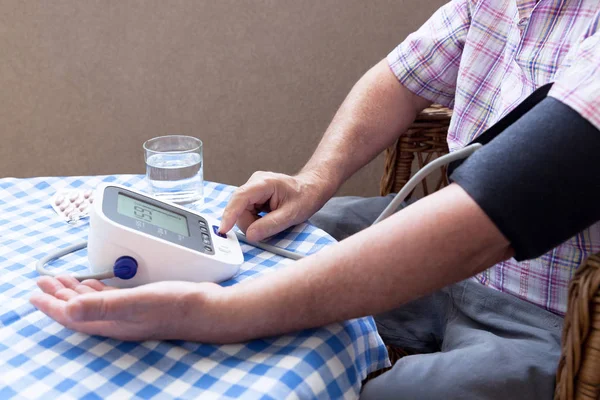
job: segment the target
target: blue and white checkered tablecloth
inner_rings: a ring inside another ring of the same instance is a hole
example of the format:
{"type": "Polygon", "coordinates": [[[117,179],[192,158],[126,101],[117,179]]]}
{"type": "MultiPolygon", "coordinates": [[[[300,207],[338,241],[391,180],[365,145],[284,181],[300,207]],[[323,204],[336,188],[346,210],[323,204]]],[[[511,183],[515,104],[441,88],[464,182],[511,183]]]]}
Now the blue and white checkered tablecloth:
{"type": "MultiPolygon", "coordinates": [[[[35,309],[28,301],[32,291],[37,290],[34,263],[49,252],[86,237],[88,225],[71,226],[59,219],[49,204],[49,199],[57,190],[67,187],[81,189],[94,187],[103,180],[140,188],[144,185],[141,177],[136,175],[117,176],[15,179],[11,178],[0,179],[0,399],[19,398],[75,398],[98,399],[147,398],[238,398],[251,399],[358,398],[362,381],[368,373],[388,365],[387,354],[372,318],[362,318],[294,334],[233,345],[218,346],[178,341],[125,342],[73,332],[63,327],[35,309]]],[[[272,243],[308,255],[335,241],[322,231],[308,225],[301,225],[274,238],[272,243]]],[[[223,285],[229,285],[283,268],[292,261],[243,244],[245,261],[239,274],[223,285]]],[[[198,210],[218,217],[232,191],[232,187],[211,183],[205,183],[205,204],[198,210]]],[[[54,267],[77,271],[87,269],[86,254],[83,250],[52,263],[54,267]]]]}

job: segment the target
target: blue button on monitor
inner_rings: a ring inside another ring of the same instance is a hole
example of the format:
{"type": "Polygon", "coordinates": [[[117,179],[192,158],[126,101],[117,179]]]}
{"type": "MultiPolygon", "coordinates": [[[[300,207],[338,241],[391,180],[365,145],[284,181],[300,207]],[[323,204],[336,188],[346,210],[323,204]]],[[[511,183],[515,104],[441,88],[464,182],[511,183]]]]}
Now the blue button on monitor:
{"type": "Polygon", "coordinates": [[[114,275],[117,277],[125,280],[133,278],[137,272],[138,265],[137,261],[133,258],[128,256],[122,256],[116,260],[113,269],[114,275]]]}
{"type": "Polygon", "coordinates": [[[219,232],[218,227],[214,225],[213,226],[213,230],[216,235],[223,238],[227,238],[226,234],[220,233],[219,232]]]}

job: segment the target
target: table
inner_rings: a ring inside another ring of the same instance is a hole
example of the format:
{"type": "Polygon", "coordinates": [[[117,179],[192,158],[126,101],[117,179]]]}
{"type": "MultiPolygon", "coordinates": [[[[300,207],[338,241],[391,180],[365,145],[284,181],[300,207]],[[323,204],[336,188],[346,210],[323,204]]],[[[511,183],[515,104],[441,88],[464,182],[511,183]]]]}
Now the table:
{"type": "MultiPolygon", "coordinates": [[[[59,219],[49,205],[49,197],[63,187],[92,188],[102,181],[119,183],[139,189],[143,183],[142,177],[135,175],[18,179],[10,178],[0,179],[0,399],[17,398],[73,398],[96,399],[129,398],[238,398],[251,399],[358,398],[362,380],[372,371],[388,366],[387,352],[377,332],[372,318],[362,318],[283,336],[258,340],[240,344],[219,346],[179,341],[126,342],[78,333],[66,329],[31,306],[28,301],[31,291],[37,290],[34,263],[48,252],[87,237],[87,223],[73,227],[59,219]]],[[[297,252],[311,254],[336,241],[311,225],[304,224],[273,238],[272,243],[297,252]]],[[[238,275],[222,285],[232,285],[243,280],[274,272],[289,265],[292,261],[244,244],[245,261],[238,275]]],[[[198,209],[218,218],[234,188],[225,185],[206,182],[205,187],[205,204],[198,209]]],[[[77,272],[87,268],[86,254],[83,250],[55,262],[51,266],[77,272]]]]}

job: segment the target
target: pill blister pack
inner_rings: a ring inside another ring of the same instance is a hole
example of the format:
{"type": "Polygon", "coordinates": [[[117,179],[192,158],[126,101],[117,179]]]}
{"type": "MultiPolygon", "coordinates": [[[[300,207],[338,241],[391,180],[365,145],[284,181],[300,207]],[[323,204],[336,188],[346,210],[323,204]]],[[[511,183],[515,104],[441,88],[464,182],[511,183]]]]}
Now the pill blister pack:
{"type": "Polygon", "coordinates": [[[54,194],[50,200],[50,203],[52,207],[63,220],[69,223],[76,223],[88,217],[90,209],[94,199],[92,190],[85,190],[63,189],[54,194]]]}

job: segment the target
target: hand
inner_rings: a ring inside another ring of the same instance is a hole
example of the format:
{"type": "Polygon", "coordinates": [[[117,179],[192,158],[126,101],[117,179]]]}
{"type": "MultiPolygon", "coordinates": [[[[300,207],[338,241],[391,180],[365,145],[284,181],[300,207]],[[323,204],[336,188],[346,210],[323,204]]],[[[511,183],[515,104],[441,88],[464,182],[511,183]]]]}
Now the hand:
{"type": "Polygon", "coordinates": [[[88,280],[81,283],[69,275],[56,278],[43,277],[38,280],[38,285],[43,292],[33,294],[30,300],[35,307],[67,328],[84,333],[134,341],[167,339],[198,340],[208,342],[222,342],[228,339],[217,331],[219,314],[211,305],[216,302],[224,288],[212,283],[162,282],[145,285],[130,289],[118,289],[107,286],[96,280],[88,280]]]}
{"type": "Polygon", "coordinates": [[[328,194],[328,186],[314,175],[308,174],[293,176],[269,172],[255,172],[247,182],[236,190],[224,211],[220,227],[220,232],[228,232],[236,224],[246,235],[250,241],[259,241],[280,232],[289,227],[305,221],[323,206],[325,202],[332,194],[328,194]],[[262,218],[257,216],[259,212],[270,212],[262,218]]]}

